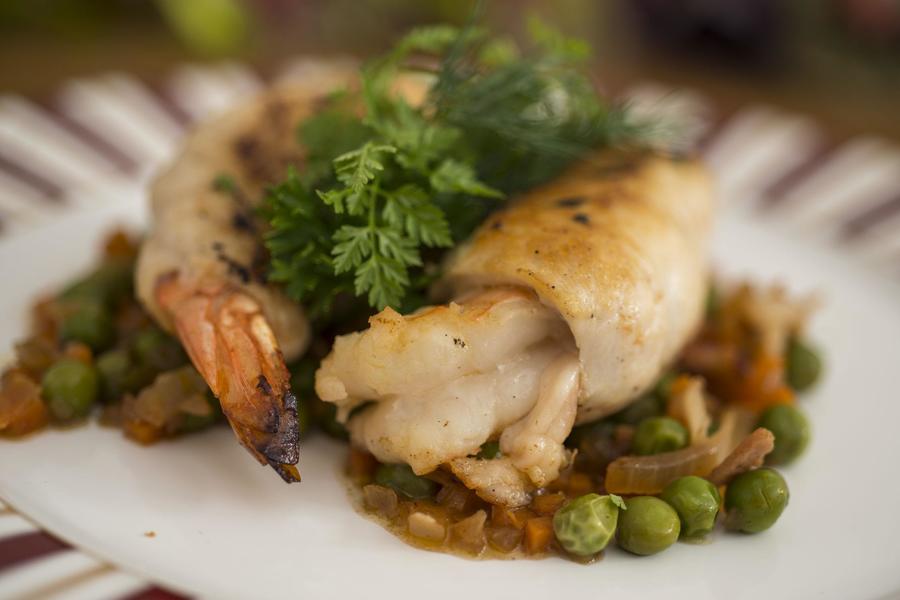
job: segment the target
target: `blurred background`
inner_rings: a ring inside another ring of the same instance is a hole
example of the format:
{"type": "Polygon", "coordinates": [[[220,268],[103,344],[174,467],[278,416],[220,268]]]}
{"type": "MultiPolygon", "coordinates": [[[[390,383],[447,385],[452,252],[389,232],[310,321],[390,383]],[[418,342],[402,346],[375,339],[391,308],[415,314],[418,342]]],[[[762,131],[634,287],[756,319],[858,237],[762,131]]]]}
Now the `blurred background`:
{"type": "MultiPolygon", "coordinates": [[[[525,24],[524,15],[536,13],[570,34],[586,38],[594,45],[597,74],[613,88],[648,79],[697,89],[711,96],[724,111],[754,101],[812,114],[838,139],[861,133],[875,133],[900,140],[900,0],[488,0],[485,18],[497,29],[517,35],[525,24]]],[[[1,0],[0,5],[0,91],[23,93],[37,98],[50,95],[63,79],[114,70],[129,71],[152,83],[161,81],[181,62],[234,58],[251,64],[263,72],[272,72],[289,57],[302,53],[346,53],[363,57],[381,51],[409,25],[439,21],[463,22],[470,13],[473,2],[463,0],[1,0]]]]}

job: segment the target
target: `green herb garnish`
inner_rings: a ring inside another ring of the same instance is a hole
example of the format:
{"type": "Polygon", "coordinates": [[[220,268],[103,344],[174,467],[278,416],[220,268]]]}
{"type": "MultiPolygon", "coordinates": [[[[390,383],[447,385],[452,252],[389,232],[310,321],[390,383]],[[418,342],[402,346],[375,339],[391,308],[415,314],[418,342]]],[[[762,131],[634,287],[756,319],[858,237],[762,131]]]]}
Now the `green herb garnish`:
{"type": "Polygon", "coordinates": [[[589,49],[535,21],[531,25],[534,48],[525,54],[507,38],[492,37],[477,27],[456,28],[445,25],[413,29],[388,54],[364,67],[360,94],[336,93],[325,109],[300,125],[298,137],[309,153],[304,173],[290,172],[284,182],[269,191],[264,213],[272,227],[265,240],[272,258],[271,280],[284,283],[288,294],[320,316],[330,310],[336,297],[351,294],[377,310],[387,306],[409,310],[424,299],[424,290],[434,278],[443,251],[469,236],[477,225],[510,194],[549,180],[572,162],[599,146],[637,140],[646,130],[629,123],[623,108],[610,106],[600,98],[581,67],[589,49]],[[424,102],[414,107],[393,90],[399,76],[420,72],[431,79],[424,102]]]}

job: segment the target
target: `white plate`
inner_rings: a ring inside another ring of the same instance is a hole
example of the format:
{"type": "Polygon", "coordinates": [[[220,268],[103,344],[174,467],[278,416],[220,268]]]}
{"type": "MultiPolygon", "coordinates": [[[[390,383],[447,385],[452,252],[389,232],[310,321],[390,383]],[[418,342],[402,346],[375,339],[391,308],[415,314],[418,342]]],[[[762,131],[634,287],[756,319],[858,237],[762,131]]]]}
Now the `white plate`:
{"type": "MultiPolygon", "coordinates": [[[[125,440],[119,432],[92,425],[71,430],[45,432],[20,442],[0,442],[0,497],[53,533],[113,563],[176,590],[218,598],[341,598],[390,597],[397,599],[568,597],[666,598],[872,598],[900,592],[900,517],[896,507],[900,491],[896,462],[900,457],[899,406],[900,294],[896,286],[873,275],[823,243],[798,241],[779,225],[732,208],[723,212],[713,252],[722,272],[768,281],[777,278],[799,291],[822,289],[828,302],[815,321],[812,333],[826,350],[827,373],[823,384],[804,401],[814,428],[814,440],[804,460],[784,471],[791,489],[791,504],[773,530],[751,537],[717,531],[709,545],[679,544],[661,555],[638,559],[613,548],[600,563],[585,567],[565,560],[479,562],[412,549],[353,511],[338,473],[345,454],[341,446],[320,436],[302,443],[302,484],[286,486],[272,472],[255,464],[225,428],[144,449],[125,440]]],[[[0,315],[0,348],[6,350],[21,332],[29,299],[90,263],[99,234],[113,224],[142,222],[140,192],[122,188],[122,203],[67,216],[27,235],[0,243],[0,315]]]]}

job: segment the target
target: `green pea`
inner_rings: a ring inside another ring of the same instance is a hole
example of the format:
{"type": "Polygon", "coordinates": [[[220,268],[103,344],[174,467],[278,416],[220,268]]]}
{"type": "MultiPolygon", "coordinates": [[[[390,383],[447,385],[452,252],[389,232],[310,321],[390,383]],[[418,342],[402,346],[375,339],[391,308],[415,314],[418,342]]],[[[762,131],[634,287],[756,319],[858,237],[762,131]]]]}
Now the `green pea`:
{"type": "Polygon", "coordinates": [[[82,280],[75,282],[62,292],[61,297],[66,300],[87,301],[97,302],[107,307],[114,306],[132,294],[134,265],[132,259],[116,258],[108,260],[82,280]]]}
{"type": "Polygon", "coordinates": [[[104,350],[113,343],[115,335],[115,329],[112,317],[108,311],[101,303],[93,301],[80,301],[71,306],[72,310],[64,318],[60,327],[60,336],[63,341],[76,341],[84,343],[96,352],[104,350]]]}
{"type": "Polygon", "coordinates": [[[671,506],[678,514],[681,526],[681,536],[685,538],[694,538],[701,537],[711,532],[714,527],[721,500],[718,490],[711,482],[696,476],[685,476],[670,483],[663,491],[660,498],[671,506]]]}
{"type": "Polygon", "coordinates": [[[101,399],[107,402],[113,402],[122,398],[125,394],[137,392],[151,383],[157,374],[156,370],[146,365],[136,363],[126,349],[114,349],[103,353],[97,359],[95,363],[100,379],[101,399]]]}
{"type": "Polygon", "coordinates": [[[635,400],[610,418],[610,420],[623,424],[636,425],[645,419],[661,415],[664,410],[664,401],[662,397],[654,393],[650,393],[635,400]]]}
{"type": "Polygon", "coordinates": [[[781,515],[789,500],[789,492],[786,482],[777,471],[766,467],[741,474],[734,478],[726,489],[725,500],[726,519],[725,524],[728,529],[751,533],[758,533],[771,527],[781,515]]]}
{"type": "Polygon", "coordinates": [[[49,409],[56,419],[66,421],[87,416],[98,396],[99,384],[97,372],[92,366],[73,359],[62,359],[51,366],[45,373],[42,380],[42,393],[48,404],[49,409]]]}
{"type": "Polygon", "coordinates": [[[822,360],[814,348],[798,339],[794,338],[790,341],[787,352],[786,367],[787,381],[794,390],[801,392],[808,390],[817,382],[820,377],[822,369],[822,360]]]}
{"type": "Polygon", "coordinates": [[[680,522],[678,514],[670,505],[656,497],[648,496],[638,496],[626,500],[626,509],[619,516],[617,539],[619,545],[629,552],[640,555],[651,555],[663,551],[676,542],[680,532],[680,522]]]}
{"type": "Polygon", "coordinates": [[[375,482],[381,485],[389,487],[409,498],[420,500],[434,497],[438,489],[438,483],[424,477],[417,476],[407,464],[381,464],[375,472],[375,482]]]}
{"type": "Polygon", "coordinates": [[[132,259],[118,258],[113,258],[106,261],[93,273],[91,278],[102,291],[106,302],[115,305],[132,295],[134,276],[134,263],[132,259]]]}
{"type": "Polygon", "coordinates": [[[59,296],[61,300],[68,303],[87,302],[93,302],[104,305],[106,304],[104,292],[96,284],[88,279],[77,282],[65,289],[59,296]]]}
{"type": "Polygon", "coordinates": [[[155,327],[150,327],[139,331],[132,342],[132,350],[138,363],[149,367],[158,372],[168,371],[177,368],[186,364],[188,359],[186,354],[178,340],[155,327]]]}
{"type": "Polygon", "coordinates": [[[553,527],[556,538],[567,552],[581,556],[588,556],[602,551],[612,538],[615,532],[619,516],[619,510],[624,504],[620,497],[608,495],[602,496],[592,493],[579,497],[557,510],[553,518],[553,527]]]}
{"type": "Polygon", "coordinates": [[[500,449],[500,445],[498,441],[489,441],[482,444],[480,451],[476,454],[476,458],[481,459],[493,459],[498,458],[501,454],[500,449]]]}
{"type": "Polygon", "coordinates": [[[95,363],[96,368],[99,374],[102,399],[109,401],[116,401],[123,395],[131,390],[128,382],[134,368],[135,368],[128,353],[123,350],[112,350],[106,352],[98,357],[95,363]]]}
{"type": "Polygon", "coordinates": [[[682,424],[676,420],[668,417],[653,417],[641,421],[635,432],[632,444],[632,451],[638,455],[652,455],[677,450],[688,445],[688,433],[682,424]]]}
{"type": "Polygon", "coordinates": [[[773,451],[766,458],[767,464],[777,465],[790,463],[803,453],[810,439],[810,428],[808,420],[798,408],[788,405],[775,405],[766,410],[762,415],[757,426],[770,430],[775,438],[773,451]]]}

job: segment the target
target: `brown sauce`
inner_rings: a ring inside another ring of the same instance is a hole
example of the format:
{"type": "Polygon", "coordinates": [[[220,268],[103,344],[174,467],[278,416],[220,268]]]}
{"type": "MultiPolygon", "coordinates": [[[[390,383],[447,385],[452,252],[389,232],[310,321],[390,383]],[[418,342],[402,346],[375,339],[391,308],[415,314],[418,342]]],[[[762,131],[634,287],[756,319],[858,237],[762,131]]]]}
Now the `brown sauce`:
{"type": "Polygon", "coordinates": [[[583,563],[594,562],[602,557],[602,553],[591,557],[575,557],[565,552],[556,541],[552,525],[553,514],[570,499],[591,492],[602,492],[602,486],[585,473],[572,470],[546,488],[537,491],[529,505],[517,509],[490,504],[477,496],[450,473],[440,470],[429,475],[440,487],[433,499],[409,499],[387,487],[374,483],[374,473],[377,463],[370,454],[351,448],[346,473],[350,499],[357,512],[374,521],[405,543],[420,549],[447,553],[470,559],[484,560],[491,559],[508,560],[541,558],[560,556],[583,563]]]}

